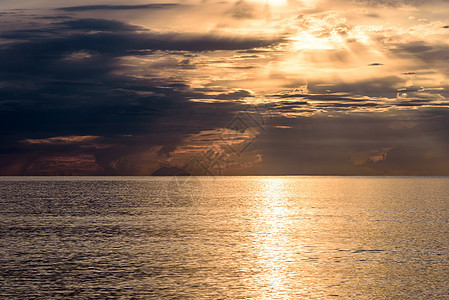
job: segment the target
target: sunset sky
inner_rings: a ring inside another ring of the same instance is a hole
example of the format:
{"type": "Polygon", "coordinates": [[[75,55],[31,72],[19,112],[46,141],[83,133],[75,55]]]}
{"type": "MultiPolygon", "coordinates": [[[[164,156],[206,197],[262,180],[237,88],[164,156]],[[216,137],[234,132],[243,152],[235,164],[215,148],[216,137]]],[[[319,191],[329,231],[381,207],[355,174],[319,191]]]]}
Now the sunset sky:
{"type": "Polygon", "coordinates": [[[145,1],[100,1],[2,0],[0,6],[0,175],[149,175],[162,166],[175,166],[195,175],[260,175],[264,174],[347,175],[449,175],[449,0],[269,0],[149,2],[145,1]]]}

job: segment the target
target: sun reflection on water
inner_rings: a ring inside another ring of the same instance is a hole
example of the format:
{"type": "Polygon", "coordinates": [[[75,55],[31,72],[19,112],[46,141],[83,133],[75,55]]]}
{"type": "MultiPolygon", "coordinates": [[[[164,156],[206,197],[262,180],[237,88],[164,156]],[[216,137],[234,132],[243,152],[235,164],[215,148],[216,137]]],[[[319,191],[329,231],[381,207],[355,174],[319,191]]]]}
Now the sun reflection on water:
{"type": "Polygon", "coordinates": [[[287,193],[284,181],[279,179],[273,179],[262,179],[260,183],[260,208],[258,217],[255,221],[255,230],[254,234],[258,260],[260,271],[258,281],[261,286],[260,292],[262,298],[285,297],[290,295],[291,289],[289,285],[289,262],[292,262],[293,254],[288,246],[292,242],[290,238],[289,209],[286,197],[287,193]]]}

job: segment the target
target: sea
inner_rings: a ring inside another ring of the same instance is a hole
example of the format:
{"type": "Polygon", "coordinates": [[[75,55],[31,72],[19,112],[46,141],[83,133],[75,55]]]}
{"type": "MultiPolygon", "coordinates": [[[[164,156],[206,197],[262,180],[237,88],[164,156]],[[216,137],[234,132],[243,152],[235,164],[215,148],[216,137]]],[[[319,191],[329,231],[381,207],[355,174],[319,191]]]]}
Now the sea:
{"type": "Polygon", "coordinates": [[[184,177],[0,177],[0,299],[355,299],[449,299],[449,177],[317,177],[296,176],[184,177]]]}

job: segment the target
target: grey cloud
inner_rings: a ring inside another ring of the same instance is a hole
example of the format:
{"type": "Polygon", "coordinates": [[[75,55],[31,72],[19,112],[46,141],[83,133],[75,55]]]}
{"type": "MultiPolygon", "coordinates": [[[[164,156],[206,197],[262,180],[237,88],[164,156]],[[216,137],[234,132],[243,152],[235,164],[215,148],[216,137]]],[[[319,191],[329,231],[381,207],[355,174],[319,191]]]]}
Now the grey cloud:
{"type": "Polygon", "coordinates": [[[154,10],[167,9],[178,7],[183,5],[176,3],[152,3],[154,4],[132,5],[92,5],[76,6],[57,8],[59,10],[71,12],[93,11],[98,10],[125,10],[146,9],[150,9],[154,10]]]}
{"type": "Polygon", "coordinates": [[[39,39],[37,38],[47,37],[51,35],[51,31],[47,30],[39,29],[28,29],[24,30],[17,30],[2,32],[0,34],[0,38],[7,39],[26,40],[39,39]]]}
{"type": "Polygon", "coordinates": [[[256,140],[251,149],[260,149],[264,162],[256,172],[263,174],[350,175],[445,175],[449,174],[449,141],[447,132],[449,132],[449,111],[446,107],[438,109],[424,109],[420,111],[390,111],[386,112],[347,114],[335,112],[331,114],[320,114],[310,117],[299,117],[295,119],[275,119],[271,123],[287,125],[282,128],[270,128],[256,140]],[[379,153],[379,149],[387,154],[378,161],[368,161],[355,165],[351,159],[352,155],[361,152],[379,153]],[[441,131],[445,132],[445,136],[441,136],[441,131]],[[399,126],[399,121],[404,126],[399,126]]]}
{"type": "Polygon", "coordinates": [[[363,80],[356,81],[352,83],[338,82],[332,83],[328,86],[323,86],[319,85],[324,82],[310,82],[309,87],[314,93],[321,94],[325,94],[329,89],[333,93],[351,93],[354,95],[359,95],[373,97],[382,97],[395,98],[397,93],[397,86],[403,86],[406,80],[398,76],[384,76],[386,77],[375,78],[363,80]]]}
{"type": "Polygon", "coordinates": [[[421,6],[432,2],[435,3],[439,2],[443,3],[448,1],[446,0],[355,0],[356,3],[358,3],[370,6],[384,6],[393,7],[406,6],[404,5],[411,6],[421,6]]]}
{"type": "MultiPolygon", "coordinates": [[[[243,49],[272,44],[262,39],[249,39],[208,35],[158,34],[150,32],[141,33],[141,28],[114,21],[89,19],[81,19],[51,24],[48,31],[23,41],[14,41],[0,47],[0,154],[1,174],[30,174],[30,167],[42,157],[64,155],[77,157],[86,154],[94,158],[101,174],[136,174],[132,163],[126,163],[122,157],[143,153],[152,147],[162,147],[161,153],[168,153],[177,147],[185,137],[202,131],[222,127],[232,119],[232,115],[243,106],[238,103],[192,103],[189,99],[211,97],[203,92],[192,90],[187,83],[179,80],[164,78],[139,79],[116,71],[124,68],[120,62],[120,57],[152,50],[210,51],[222,49],[243,49]],[[85,143],[76,146],[29,144],[20,143],[25,139],[44,139],[57,136],[80,136],[93,135],[102,137],[93,144],[85,143]]],[[[221,94],[216,97],[223,99],[236,99],[250,96],[247,91],[240,90],[221,94]]],[[[8,33],[25,39],[25,31],[8,33]]]]}
{"type": "Polygon", "coordinates": [[[138,26],[127,24],[119,21],[102,19],[78,19],[74,20],[70,20],[55,24],[57,26],[62,26],[63,28],[59,28],[60,30],[64,28],[64,27],[70,30],[93,31],[138,31],[140,30],[147,31],[148,29],[138,26]]]}
{"type": "Polygon", "coordinates": [[[82,19],[53,24],[47,32],[43,29],[37,30],[41,35],[33,35],[35,30],[12,31],[2,33],[12,39],[23,39],[31,35],[34,36],[25,41],[8,44],[0,48],[0,67],[2,71],[0,79],[10,81],[17,77],[22,79],[31,76],[52,76],[63,79],[78,77],[77,73],[82,73],[86,76],[96,76],[108,70],[103,70],[104,66],[117,64],[116,59],[125,56],[147,54],[156,50],[201,52],[205,51],[226,50],[236,50],[266,47],[279,43],[283,39],[265,39],[261,38],[226,36],[171,33],[164,34],[147,31],[142,31],[142,28],[115,21],[92,19],[82,19]],[[68,59],[71,55],[81,55],[81,59],[68,59]],[[91,34],[89,28],[95,32],[91,34]]]}
{"type": "Polygon", "coordinates": [[[220,94],[214,97],[215,99],[226,100],[237,100],[249,97],[254,97],[251,93],[245,90],[240,90],[236,91],[227,93],[220,94]]]}
{"type": "Polygon", "coordinates": [[[447,63],[449,60],[449,46],[445,44],[430,44],[423,41],[416,41],[418,42],[413,42],[401,44],[400,43],[394,44],[394,48],[389,50],[398,55],[403,56],[415,57],[426,63],[433,63],[435,67],[440,68],[449,68],[447,63]]]}
{"type": "Polygon", "coordinates": [[[255,14],[255,6],[243,0],[238,0],[228,12],[233,18],[238,19],[249,19],[254,18],[255,14]]]}
{"type": "Polygon", "coordinates": [[[426,52],[432,50],[432,47],[428,45],[421,41],[417,41],[419,42],[413,42],[406,44],[400,45],[400,49],[406,52],[413,53],[419,53],[426,52]]]}

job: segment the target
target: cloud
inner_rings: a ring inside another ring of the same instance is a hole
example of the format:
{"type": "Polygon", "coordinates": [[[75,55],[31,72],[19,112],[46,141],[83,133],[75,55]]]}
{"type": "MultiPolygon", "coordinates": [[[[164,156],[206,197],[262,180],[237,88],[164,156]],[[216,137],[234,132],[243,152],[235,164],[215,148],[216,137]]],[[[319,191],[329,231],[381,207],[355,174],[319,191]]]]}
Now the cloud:
{"type": "MultiPolygon", "coordinates": [[[[213,93],[192,89],[188,82],[173,78],[139,76],[121,60],[135,55],[140,56],[149,51],[210,51],[232,49],[250,49],[261,46],[268,46],[278,41],[260,38],[172,33],[164,34],[145,31],[139,27],[116,21],[93,19],[79,19],[51,24],[45,34],[28,38],[24,41],[13,41],[0,47],[0,132],[1,136],[0,159],[4,172],[11,174],[38,174],[38,166],[54,166],[54,175],[61,171],[53,162],[55,157],[84,157],[95,158],[96,171],[91,174],[136,174],[157,166],[157,160],[173,151],[186,136],[205,130],[215,128],[228,123],[243,104],[227,102],[222,104],[194,103],[188,100],[195,98],[215,97],[224,100],[239,99],[252,96],[250,92],[241,90],[213,93]],[[143,169],[134,157],[153,157],[153,162],[143,169]],[[149,156],[143,154],[149,151],[155,152],[149,156]]],[[[11,31],[18,36],[26,38],[23,32],[11,31]]],[[[72,167],[71,172],[76,173],[72,167]]]]}
{"type": "Polygon", "coordinates": [[[367,162],[378,163],[386,160],[388,156],[388,152],[392,150],[392,146],[387,148],[377,149],[358,152],[355,153],[351,155],[351,162],[356,165],[363,165],[367,163],[367,162]]]}
{"type": "Polygon", "coordinates": [[[233,18],[238,19],[250,19],[255,17],[255,6],[250,3],[244,1],[242,0],[238,0],[228,12],[233,18]]]}
{"type": "MultiPolygon", "coordinates": [[[[272,117],[265,127],[258,126],[257,138],[233,166],[237,174],[299,174],[440,174],[449,160],[447,99],[449,95],[446,33],[443,21],[436,21],[438,9],[429,4],[412,1],[322,1],[319,7],[310,2],[310,8],[296,7],[294,3],[272,5],[245,1],[230,3],[205,1],[186,12],[179,8],[186,4],[86,5],[67,7],[41,12],[47,14],[71,14],[69,19],[56,15],[39,16],[37,11],[23,11],[20,16],[8,15],[1,25],[0,40],[0,159],[2,174],[65,174],[148,175],[162,162],[183,163],[191,155],[220,140],[222,132],[233,132],[227,126],[250,104],[270,104],[273,110],[266,114],[272,117]],[[422,10],[388,7],[421,4],[427,8],[422,10]],[[81,14],[92,18],[77,18],[81,14]]],[[[243,141],[236,138],[226,142],[235,146],[243,141]]]]}
{"type": "Polygon", "coordinates": [[[54,24],[56,25],[60,31],[65,29],[73,31],[81,30],[82,31],[113,31],[111,32],[118,31],[148,31],[145,28],[138,26],[128,24],[118,21],[112,20],[98,19],[89,19],[80,19],[70,20],[54,24]]]}
{"type": "MultiPolygon", "coordinates": [[[[131,55],[144,55],[156,50],[171,51],[185,51],[198,52],[224,50],[239,50],[273,46],[281,42],[282,38],[275,38],[271,39],[252,37],[225,35],[202,34],[168,33],[142,32],[131,31],[133,27],[119,22],[112,22],[101,20],[86,19],[74,21],[69,21],[58,24],[65,30],[88,30],[103,31],[94,33],[81,33],[75,32],[62,36],[55,34],[49,37],[42,37],[38,39],[31,39],[26,42],[9,45],[0,49],[1,67],[5,70],[17,69],[20,64],[28,64],[27,59],[32,59],[34,63],[50,59],[54,59],[77,51],[88,51],[110,57],[115,57],[131,55]],[[39,54],[45,53],[44,58],[39,54]]],[[[21,32],[6,32],[10,39],[27,37],[21,32]]],[[[140,31],[140,26],[134,28],[140,31]]]]}
{"type": "Polygon", "coordinates": [[[21,142],[31,144],[74,144],[78,143],[89,142],[95,140],[99,138],[99,136],[61,136],[59,137],[54,137],[43,139],[26,139],[21,141],[21,142]]]}
{"type": "Polygon", "coordinates": [[[444,128],[449,128],[449,123],[445,118],[449,113],[448,108],[440,108],[413,112],[396,110],[374,113],[367,112],[354,114],[338,113],[323,113],[310,116],[286,119],[277,117],[272,120],[272,124],[278,123],[288,127],[269,127],[255,142],[252,149],[258,149],[263,156],[264,163],[258,170],[258,174],[298,174],[321,175],[325,174],[366,175],[435,175],[448,174],[449,158],[448,152],[444,152],[449,146],[449,140],[437,133],[444,128]],[[404,126],[396,126],[399,121],[408,125],[404,126]],[[437,151],[438,155],[428,155],[433,151],[437,151]]]}
{"type": "Polygon", "coordinates": [[[355,2],[366,5],[371,6],[382,6],[389,7],[410,6],[417,6],[417,7],[425,5],[431,3],[438,3],[438,2],[444,5],[444,3],[448,1],[446,0],[355,0],[355,2]]]}
{"type": "Polygon", "coordinates": [[[447,67],[446,63],[449,57],[449,45],[441,43],[435,43],[431,44],[423,41],[412,41],[414,42],[396,44],[394,49],[391,51],[399,55],[412,57],[420,59],[422,61],[430,63],[434,62],[441,63],[447,67]]]}
{"type": "Polygon", "coordinates": [[[67,153],[60,155],[44,155],[29,163],[27,167],[27,175],[74,175],[78,176],[99,174],[99,168],[93,155],[89,154],[82,154],[68,155],[67,153]]]}
{"type": "Polygon", "coordinates": [[[57,8],[57,10],[72,12],[94,11],[99,10],[142,10],[140,9],[149,10],[157,10],[175,8],[183,5],[182,4],[176,3],[152,3],[154,4],[132,5],[91,5],[77,6],[65,7],[57,8]]]}

